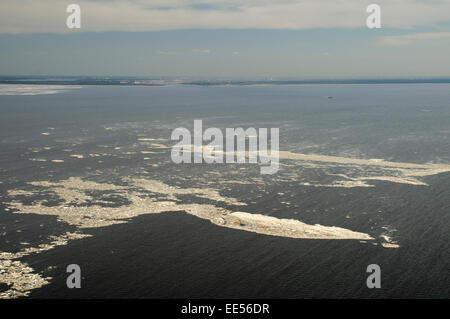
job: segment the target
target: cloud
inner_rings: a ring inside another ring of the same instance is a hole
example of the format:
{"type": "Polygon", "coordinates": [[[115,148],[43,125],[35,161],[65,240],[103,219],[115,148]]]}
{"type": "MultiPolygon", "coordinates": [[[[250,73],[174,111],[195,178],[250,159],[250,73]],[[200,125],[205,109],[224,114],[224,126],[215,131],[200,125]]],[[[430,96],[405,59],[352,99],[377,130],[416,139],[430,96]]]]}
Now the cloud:
{"type": "MultiPolygon", "coordinates": [[[[373,0],[265,0],[153,0],[149,1],[139,0],[106,1],[102,0],[79,0],[74,1],[81,6],[82,31],[152,31],[186,29],[216,29],[220,28],[231,29],[257,28],[262,29],[289,29],[296,30],[316,28],[353,28],[364,27],[367,16],[366,8],[373,0]]],[[[69,2],[57,0],[0,0],[0,33],[71,33],[76,31],[67,29],[65,22],[67,17],[66,7],[69,2]]],[[[442,21],[449,21],[450,1],[410,0],[376,0],[381,7],[382,27],[407,28],[432,24],[442,21]]]]}
{"type": "Polygon", "coordinates": [[[208,49],[193,49],[192,51],[193,53],[204,54],[210,54],[211,51],[208,49]]]}
{"type": "Polygon", "coordinates": [[[386,36],[381,38],[380,41],[382,44],[394,46],[398,46],[411,44],[412,42],[424,40],[443,39],[450,38],[450,32],[430,32],[426,33],[418,33],[402,35],[394,36],[386,36]]]}

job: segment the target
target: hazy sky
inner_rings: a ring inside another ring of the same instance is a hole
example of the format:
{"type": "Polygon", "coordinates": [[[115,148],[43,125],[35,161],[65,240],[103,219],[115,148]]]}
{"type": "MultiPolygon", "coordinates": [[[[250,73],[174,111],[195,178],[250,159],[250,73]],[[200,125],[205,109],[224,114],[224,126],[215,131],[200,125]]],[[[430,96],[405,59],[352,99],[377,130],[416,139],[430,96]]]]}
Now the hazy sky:
{"type": "Polygon", "coordinates": [[[34,0],[0,0],[0,75],[103,75],[180,76],[225,78],[240,77],[306,78],[388,77],[421,77],[450,76],[450,0],[245,0],[131,0],[117,1],[95,0],[88,1],[34,0]],[[381,6],[382,29],[369,29],[366,25],[366,6],[375,2],[381,6]],[[71,2],[81,6],[81,29],[68,29],[66,25],[66,8],[71,2]]]}

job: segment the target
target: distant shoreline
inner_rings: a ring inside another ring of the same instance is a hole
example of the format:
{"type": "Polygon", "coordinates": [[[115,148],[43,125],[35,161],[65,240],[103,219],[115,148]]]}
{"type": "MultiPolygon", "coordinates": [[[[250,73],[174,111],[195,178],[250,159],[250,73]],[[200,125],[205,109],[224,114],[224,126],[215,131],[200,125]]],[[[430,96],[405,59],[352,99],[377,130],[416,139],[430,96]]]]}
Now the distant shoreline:
{"type": "Polygon", "coordinates": [[[0,84],[42,85],[106,85],[129,86],[164,86],[174,84],[206,86],[267,86],[290,85],[332,85],[355,84],[446,84],[450,83],[450,78],[422,78],[406,79],[402,78],[394,79],[333,79],[311,80],[205,80],[173,79],[163,79],[132,77],[108,77],[74,76],[0,76],[0,84]]]}

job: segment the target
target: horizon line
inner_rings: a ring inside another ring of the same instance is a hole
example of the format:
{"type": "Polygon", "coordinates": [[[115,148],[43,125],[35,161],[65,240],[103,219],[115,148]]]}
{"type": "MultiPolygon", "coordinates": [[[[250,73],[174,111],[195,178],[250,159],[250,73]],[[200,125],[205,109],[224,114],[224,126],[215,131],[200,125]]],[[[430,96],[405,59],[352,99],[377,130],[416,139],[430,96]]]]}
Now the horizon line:
{"type": "Polygon", "coordinates": [[[173,82],[181,84],[206,85],[218,85],[273,84],[367,84],[429,84],[450,83],[450,76],[440,76],[428,77],[424,76],[404,77],[376,77],[328,78],[310,77],[308,78],[259,76],[247,77],[242,77],[182,76],[156,76],[106,75],[0,75],[0,84],[11,84],[38,85],[42,84],[77,85],[129,85],[133,86],[148,85],[161,85],[161,82],[173,82]],[[136,82],[138,81],[148,81],[146,82],[136,82]]]}

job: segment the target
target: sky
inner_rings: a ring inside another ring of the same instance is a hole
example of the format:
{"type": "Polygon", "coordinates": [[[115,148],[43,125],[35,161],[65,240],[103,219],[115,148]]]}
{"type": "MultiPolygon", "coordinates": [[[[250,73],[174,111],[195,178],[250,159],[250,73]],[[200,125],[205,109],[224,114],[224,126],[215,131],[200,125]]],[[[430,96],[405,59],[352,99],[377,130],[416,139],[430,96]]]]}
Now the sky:
{"type": "Polygon", "coordinates": [[[238,0],[114,0],[110,1],[102,0],[0,0],[0,75],[73,75],[223,78],[305,79],[314,78],[395,78],[450,77],[450,0],[238,0]],[[70,29],[65,25],[68,14],[65,9],[72,2],[81,7],[81,29],[70,29]],[[381,29],[369,29],[366,25],[367,5],[377,3],[381,9],[381,29]]]}

